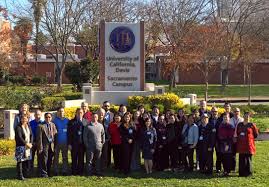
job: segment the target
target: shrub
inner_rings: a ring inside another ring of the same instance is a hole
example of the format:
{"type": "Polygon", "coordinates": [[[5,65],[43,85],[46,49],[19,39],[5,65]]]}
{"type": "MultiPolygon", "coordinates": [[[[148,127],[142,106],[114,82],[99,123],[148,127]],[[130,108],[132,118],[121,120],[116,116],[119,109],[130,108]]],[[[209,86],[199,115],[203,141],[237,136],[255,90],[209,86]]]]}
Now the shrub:
{"type": "MultiPolygon", "coordinates": [[[[65,108],[65,117],[69,119],[73,119],[75,116],[76,109],[80,107],[68,107],[70,108],[65,108]]],[[[100,105],[89,105],[89,110],[92,112],[96,112],[100,107],[100,105]]],[[[114,113],[118,111],[119,107],[120,106],[112,105],[111,104],[110,111],[114,113]]]]}
{"type": "Polygon", "coordinates": [[[20,76],[10,75],[11,76],[7,76],[8,81],[12,83],[12,84],[19,85],[25,85],[27,82],[26,78],[24,76],[20,76]]]}
{"type": "Polygon", "coordinates": [[[34,75],[31,79],[31,83],[34,85],[40,85],[48,83],[47,82],[47,78],[44,76],[34,75]]]}
{"type": "Polygon", "coordinates": [[[61,93],[53,95],[55,97],[64,97],[66,101],[67,100],[71,100],[82,99],[82,93],[80,92],[69,92],[67,93],[61,93]]]}
{"type": "Polygon", "coordinates": [[[147,110],[151,110],[151,108],[155,105],[157,105],[164,106],[160,108],[164,108],[162,110],[182,108],[183,107],[183,103],[178,96],[172,93],[164,93],[166,94],[158,95],[140,96],[129,96],[128,99],[128,104],[130,108],[130,110],[132,110],[136,109],[139,104],[144,104],[144,105],[148,104],[150,105],[149,109],[145,109],[147,110]]]}
{"type": "Polygon", "coordinates": [[[62,106],[62,102],[66,99],[63,97],[46,97],[42,99],[41,102],[41,106],[44,111],[50,111],[57,110],[57,108],[62,106]]]}
{"type": "Polygon", "coordinates": [[[13,140],[8,140],[0,139],[0,156],[6,155],[10,155],[10,154],[14,153],[15,147],[15,141],[13,140]]]}

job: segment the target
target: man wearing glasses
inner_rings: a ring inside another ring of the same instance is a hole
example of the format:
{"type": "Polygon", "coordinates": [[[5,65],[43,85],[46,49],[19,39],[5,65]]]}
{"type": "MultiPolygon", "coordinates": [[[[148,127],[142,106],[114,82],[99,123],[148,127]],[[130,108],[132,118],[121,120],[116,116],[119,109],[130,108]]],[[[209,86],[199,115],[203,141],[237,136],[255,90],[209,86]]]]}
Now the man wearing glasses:
{"type": "Polygon", "coordinates": [[[215,147],[216,153],[216,169],[217,173],[220,173],[221,169],[221,155],[219,147],[219,141],[217,137],[218,129],[219,125],[221,124],[222,120],[218,115],[218,111],[217,107],[213,106],[211,110],[211,117],[209,119],[209,124],[213,126],[214,127],[216,127],[212,129],[214,130],[215,129],[216,133],[215,131],[216,137],[215,147]]]}
{"type": "Polygon", "coordinates": [[[39,164],[40,176],[42,177],[46,177],[51,176],[50,170],[54,153],[54,142],[57,131],[55,124],[52,121],[52,114],[50,113],[45,113],[45,119],[44,123],[40,124],[37,129],[37,148],[39,156],[39,164]]]}
{"type": "MultiPolygon", "coordinates": [[[[240,115],[240,110],[239,108],[235,108],[234,111],[234,116],[230,119],[230,123],[235,129],[235,135],[237,132],[236,133],[237,126],[238,124],[244,121],[244,120],[240,115]]],[[[236,167],[236,142],[234,142],[234,146],[232,147],[235,148],[231,151],[233,151],[232,156],[233,156],[232,161],[232,170],[235,171],[236,167]]]]}

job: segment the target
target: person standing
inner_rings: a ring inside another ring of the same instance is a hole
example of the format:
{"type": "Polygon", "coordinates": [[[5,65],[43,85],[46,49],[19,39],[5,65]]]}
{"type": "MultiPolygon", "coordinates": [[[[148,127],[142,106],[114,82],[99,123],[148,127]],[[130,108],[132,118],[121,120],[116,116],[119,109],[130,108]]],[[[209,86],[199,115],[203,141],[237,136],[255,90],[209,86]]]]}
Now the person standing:
{"type": "Polygon", "coordinates": [[[63,175],[67,175],[68,169],[68,147],[67,132],[68,124],[69,120],[63,116],[65,115],[64,107],[60,107],[57,111],[57,115],[54,119],[53,121],[56,126],[57,130],[57,137],[55,142],[55,146],[54,163],[53,162],[54,168],[54,175],[58,175],[59,173],[59,157],[60,151],[62,154],[62,164],[63,162],[62,173],[63,175]]]}
{"type": "Polygon", "coordinates": [[[71,157],[72,161],[71,168],[72,175],[78,175],[82,176],[83,174],[84,167],[84,163],[85,147],[83,141],[83,133],[85,125],[89,122],[84,117],[83,119],[84,113],[82,108],[78,108],[76,111],[75,117],[69,121],[67,129],[68,145],[68,147],[71,151],[71,157]]]}
{"type": "Polygon", "coordinates": [[[220,125],[222,120],[218,115],[218,111],[217,107],[213,106],[211,110],[211,117],[209,119],[209,124],[215,128],[216,129],[215,138],[215,143],[216,159],[216,172],[219,173],[220,173],[221,169],[221,163],[222,165],[221,156],[221,152],[220,152],[218,136],[217,137],[218,131],[219,125],[220,125]]]}
{"type": "Polygon", "coordinates": [[[187,125],[186,123],[183,127],[182,134],[182,142],[183,154],[183,158],[184,170],[187,171],[193,171],[194,165],[193,158],[194,150],[198,142],[199,135],[199,131],[198,127],[194,122],[194,116],[193,114],[189,114],[187,120],[187,125]]]}
{"type": "MultiPolygon", "coordinates": [[[[244,120],[240,115],[240,110],[239,108],[235,108],[234,111],[234,115],[231,119],[230,117],[230,124],[236,129],[238,124],[241,122],[245,121],[244,120]]],[[[232,166],[232,171],[235,171],[236,169],[236,139],[234,139],[233,151],[232,166]]]]}
{"type": "Polygon", "coordinates": [[[234,147],[233,139],[235,130],[233,126],[229,123],[230,121],[229,113],[227,113],[223,115],[223,121],[220,125],[218,131],[218,137],[220,149],[220,151],[222,155],[222,162],[224,170],[224,176],[228,176],[230,172],[233,168],[232,167],[233,161],[232,163],[233,157],[233,145],[234,147]]]}
{"type": "Polygon", "coordinates": [[[177,144],[178,144],[176,134],[176,119],[174,114],[172,112],[169,116],[168,120],[168,124],[166,125],[167,135],[167,151],[170,161],[170,167],[172,171],[176,171],[175,170],[177,167],[177,154],[178,156],[177,147],[178,147],[177,144]]]}
{"type": "Polygon", "coordinates": [[[199,116],[201,116],[206,113],[207,114],[209,115],[210,112],[207,110],[207,102],[205,100],[201,100],[200,102],[200,106],[198,112],[199,110],[199,116]]]}
{"type": "Polygon", "coordinates": [[[236,132],[237,144],[237,151],[239,154],[239,176],[248,176],[252,175],[253,171],[252,170],[252,157],[256,152],[255,142],[255,138],[257,138],[258,134],[258,130],[255,124],[250,122],[250,114],[251,113],[247,112],[244,115],[244,121],[239,123],[237,126],[236,132]]]}
{"type": "Polygon", "coordinates": [[[36,110],[34,115],[35,119],[30,121],[30,126],[32,131],[33,139],[32,150],[31,148],[32,154],[32,158],[30,162],[31,171],[33,172],[34,168],[34,160],[37,150],[36,140],[37,134],[37,129],[38,125],[43,123],[43,120],[41,120],[42,113],[41,110],[36,110]]]}
{"type": "Polygon", "coordinates": [[[85,119],[89,122],[91,122],[92,118],[92,113],[89,109],[89,106],[87,102],[83,102],[81,103],[81,107],[82,109],[84,114],[83,117],[85,119]]]}
{"type": "Polygon", "coordinates": [[[142,150],[144,161],[144,163],[147,175],[152,173],[153,161],[153,155],[155,151],[156,147],[157,138],[157,134],[155,129],[152,124],[152,122],[150,118],[147,118],[145,121],[146,129],[143,133],[142,148],[143,152],[142,150]]]}
{"type": "Polygon", "coordinates": [[[167,131],[166,126],[165,115],[160,115],[162,116],[159,116],[157,125],[156,126],[157,137],[156,154],[157,161],[156,162],[156,169],[159,171],[163,171],[163,170],[168,168],[169,166],[169,159],[167,151],[167,131]]]}
{"type": "Polygon", "coordinates": [[[151,117],[152,121],[152,124],[154,128],[155,128],[158,122],[158,118],[159,118],[160,111],[158,107],[159,106],[153,106],[152,111],[151,117]]]}
{"type": "Polygon", "coordinates": [[[14,131],[16,127],[20,122],[20,120],[22,115],[26,115],[28,117],[29,121],[31,121],[29,109],[29,105],[25,103],[24,103],[22,104],[21,104],[19,109],[19,113],[15,115],[15,116],[13,125],[14,131]]]}
{"type": "Polygon", "coordinates": [[[109,126],[111,122],[112,122],[114,117],[114,113],[110,111],[110,103],[108,101],[104,101],[103,104],[102,108],[103,108],[105,112],[104,115],[104,119],[102,124],[103,124],[105,132],[105,136],[106,140],[105,144],[103,145],[102,156],[102,161],[103,159],[105,166],[104,164],[103,168],[106,168],[110,166],[111,164],[111,152],[112,148],[110,140],[110,135],[108,131],[109,126]]]}
{"type": "Polygon", "coordinates": [[[213,155],[215,143],[216,135],[216,130],[213,124],[210,124],[209,121],[208,115],[209,114],[205,113],[201,116],[201,124],[199,127],[199,139],[197,147],[198,147],[199,155],[199,164],[200,170],[202,173],[209,174],[213,175],[213,155]]]}
{"type": "Polygon", "coordinates": [[[103,145],[105,142],[105,133],[103,125],[98,122],[98,114],[94,112],[93,117],[91,122],[85,126],[83,134],[83,139],[86,149],[86,155],[87,171],[87,175],[89,176],[93,176],[91,175],[95,174],[99,176],[102,176],[101,169],[101,165],[100,165],[102,149],[103,145]]]}
{"type": "Polygon", "coordinates": [[[45,177],[52,176],[50,171],[53,157],[54,153],[54,145],[55,137],[57,133],[57,130],[55,125],[52,121],[52,114],[50,113],[45,113],[45,119],[44,123],[40,124],[37,129],[37,148],[39,156],[39,165],[40,173],[41,177],[45,177]]]}
{"type": "Polygon", "coordinates": [[[135,128],[136,133],[135,136],[133,148],[131,164],[131,169],[132,171],[136,171],[140,169],[141,167],[141,149],[143,133],[145,129],[141,127],[143,127],[142,123],[141,125],[141,120],[139,120],[140,115],[140,111],[135,111],[133,115],[133,124],[135,128]]]}
{"type": "Polygon", "coordinates": [[[186,123],[187,119],[186,121],[186,116],[185,116],[183,108],[182,108],[178,110],[177,120],[176,127],[176,134],[178,145],[178,166],[180,170],[183,168],[183,159],[182,161],[183,156],[182,141],[181,143],[182,137],[182,131],[183,127],[186,123]]]}
{"type": "Polygon", "coordinates": [[[132,156],[134,140],[135,136],[135,128],[132,123],[131,119],[132,119],[131,113],[129,112],[127,112],[123,117],[123,122],[121,126],[120,125],[120,130],[122,145],[121,149],[122,163],[121,161],[122,169],[124,174],[128,174],[130,171],[131,160],[132,156]]]}
{"type": "Polygon", "coordinates": [[[119,113],[115,113],[113,122],[110,123],[108,130],[111,137],[110,141],[112,146],[113,153],[114,165],[114,169],[119,170],[120,170],[120,165],[121,155],[120,151],[121,147],[121,138],[120,131],[119,129],[122,123],[121,121],[121,117],[119,113]]]}
{"type": "Polygon", "coordinates": [[[29,120],[27,115],[23,115],[23,113],[20,117],[20,123],[16,126],[15,131],[15,138],[16,144],[15,157],[17,161],[17,178],[20,180],[24,180],[28,173],[30,168],[28,167],[30,166],[29,162],[31,159],[31,152],[32,144],[33,140],[32,131],[28,123],[29,120]]]}

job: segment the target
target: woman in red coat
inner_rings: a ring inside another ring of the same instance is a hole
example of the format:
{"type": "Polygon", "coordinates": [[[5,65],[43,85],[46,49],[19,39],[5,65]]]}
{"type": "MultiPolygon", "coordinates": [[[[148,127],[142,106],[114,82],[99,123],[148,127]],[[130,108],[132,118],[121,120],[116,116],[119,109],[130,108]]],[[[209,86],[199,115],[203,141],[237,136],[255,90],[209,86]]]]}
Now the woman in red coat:
{"type": "Polygon", "coordinates": [[[114,166],[114,170],[115,169],[119,170],[120,168],[120,161],[121,143],[121,137],[119,128],[121,124],[121,117],[119,113],[117,113],[114,115],[114,119],[109,126],[108,130],[111,137],[111,143],[113,151],[114,166]]]}
{"type": "Polygon", "coordinates": [[[239,154],[239,176],[247,176],[252,175],[252,155],[256,154],[255,139],[258,135],[258,130],[255,124],[251,123],[250,120],[250,113],[248,112],[244,114],[244,121],[239,123],[237,127],[235,135],[237,138],[237,151],[239,154]]]}

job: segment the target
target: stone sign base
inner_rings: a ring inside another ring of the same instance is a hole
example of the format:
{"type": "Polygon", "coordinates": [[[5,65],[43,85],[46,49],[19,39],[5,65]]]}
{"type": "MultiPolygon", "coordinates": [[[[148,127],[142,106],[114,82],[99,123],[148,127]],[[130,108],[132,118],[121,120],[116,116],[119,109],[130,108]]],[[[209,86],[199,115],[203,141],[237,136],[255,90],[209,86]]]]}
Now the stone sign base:
{"type": "Polygon", "coordinates": [[[163,86],[156,86],[153,84],[149,84],[147,85],[146,86],[146,91],[99,91],[99,87],[85,86],[83,86],[83,99],[87,102],[92,105],[99,105],[103,103],[104,101],[108,101],[113,104],[118,105],[123,104],[128,105],[127,100],[129,96],[143,96],[159,94],[164,94],[165,90],[163,86]]]}

